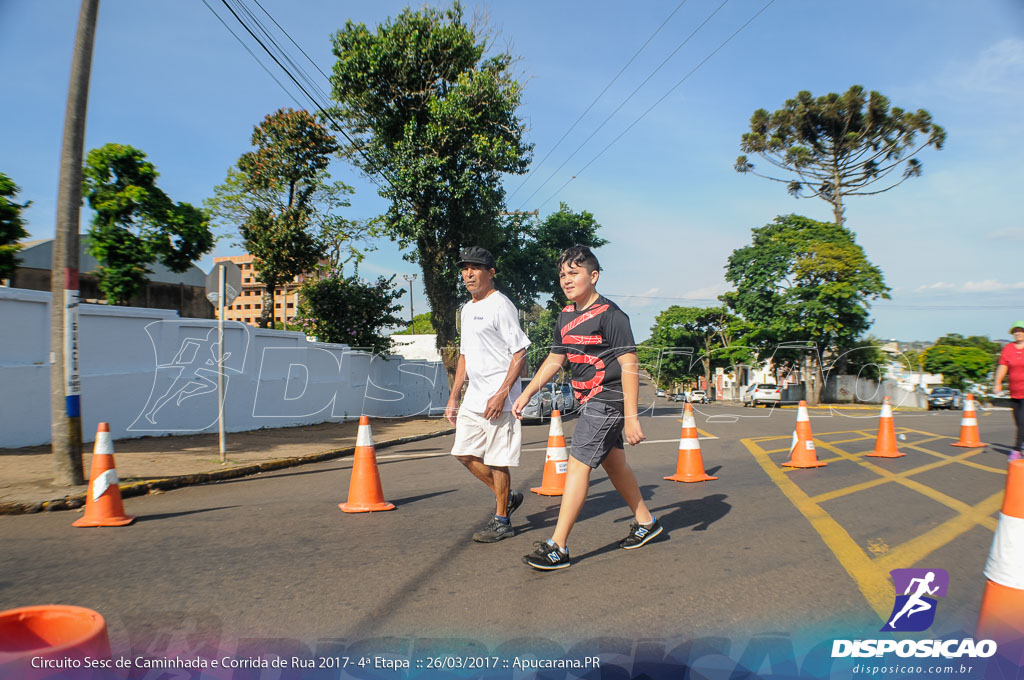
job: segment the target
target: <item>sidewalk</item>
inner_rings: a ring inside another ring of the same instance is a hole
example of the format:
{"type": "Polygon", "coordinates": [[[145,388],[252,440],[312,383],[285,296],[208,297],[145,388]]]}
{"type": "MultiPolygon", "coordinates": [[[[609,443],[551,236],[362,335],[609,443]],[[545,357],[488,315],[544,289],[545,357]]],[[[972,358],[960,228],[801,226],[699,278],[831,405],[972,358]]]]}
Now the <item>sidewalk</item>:
{"type": "MultiPolygon", "coordinates": [[[[358,421],[286,428],[266,429],[226,434],[226,464],[219,463],[218,434],[212,434],[124,439],[113,442],[122,497],[138,496],[185,486],[235,478],[353,454],[358,427],[358,421]]],[[[0,450],[0,514],[19,514],[79,508],[84,504],[87,485],[64,487],[54,485],[54,464],[50,445],[0,450]]],[[[443,418],[371,419],[372,434],[376,448],[452,433],[455,429],[443,418]]],[[[90,472],[92,444],[83,445],[84,474],[87,480],[90,472]]]]}

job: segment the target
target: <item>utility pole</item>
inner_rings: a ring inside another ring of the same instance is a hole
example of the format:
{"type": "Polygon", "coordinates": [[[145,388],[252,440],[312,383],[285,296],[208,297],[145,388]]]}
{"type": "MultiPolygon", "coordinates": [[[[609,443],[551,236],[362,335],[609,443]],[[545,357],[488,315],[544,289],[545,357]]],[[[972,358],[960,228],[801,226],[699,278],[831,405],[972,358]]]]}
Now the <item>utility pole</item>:
{"type": "Polygon", "coordinates": [[[62,486],[83,485],[82,439],[78,342],[79,272],[79,235],[82,173],[86,116],[93,47],[99,0],[82,0],[72,62],[60,164],[56,225],[51,272],[51,332],[50,336],[51,412],[51,433],[55,467],[55,483],[62,486]]]}
{"type": "Polygon", "coordinates": [[[403,278],[409,283],[410,303],[410,328],[415,334],[414,319],[413,294],[412,283],[417,279],[417,274],[413,273],[411,276],[407,274],[403,274],[403,278]]]}

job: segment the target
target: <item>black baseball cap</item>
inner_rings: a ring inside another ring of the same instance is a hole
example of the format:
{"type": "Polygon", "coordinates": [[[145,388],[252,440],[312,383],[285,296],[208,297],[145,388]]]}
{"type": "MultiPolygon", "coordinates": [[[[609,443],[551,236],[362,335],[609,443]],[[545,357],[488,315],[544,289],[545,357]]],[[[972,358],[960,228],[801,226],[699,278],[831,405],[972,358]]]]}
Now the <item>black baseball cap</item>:
{"type": "Polygon", "coordinates": [[[481,265],[488,269],[492,269],[496,268],[496,263],[492,254],[487,250],[483,248],[475,246],[472,246],[461,249],[460,256],[458,263],[460,267],[465,264],[474,264],[481,265]]]}

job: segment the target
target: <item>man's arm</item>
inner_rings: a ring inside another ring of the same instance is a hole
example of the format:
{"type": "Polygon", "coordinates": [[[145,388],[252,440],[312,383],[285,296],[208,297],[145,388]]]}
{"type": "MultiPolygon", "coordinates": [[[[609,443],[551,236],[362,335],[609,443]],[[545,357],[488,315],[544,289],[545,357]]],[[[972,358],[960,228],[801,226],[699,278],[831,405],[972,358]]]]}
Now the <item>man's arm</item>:
{"type": "Polygon", "coordinates": [[[623,391],[625,424],[623,433],[626,440],[631,446],[646,440],[639,423],[638,410],[639,377],[638,372],[638,359],[635,351],[621,355],[617,359],[621,368],[621,379],[623,391]]]}
{"type": "Polygon", "coordinates": [[[460,354],[457,364],[456,372],[449,399],[445,409],[445,416],[450,423],[454,426],[456,422],[460,395],[466,379],[466,371],[465,356],[460,354]]]}
{"type": "Polygon", "coordinates": [[[523,390],[520,396],[513,405],[513,412],[516,418],[522,419],[522,412],[532,396],[539,391],[540,387],[556,375],[565,363],[566,355],[550,352],[531,381],[523,390]]]}
{"type": "Polygon", "coordinates": [[[514,353],[506,376],[498,391],[487,402],[483,416],[489,420],[499,417],[503,411],[503,407],[512,386],[519,377],[526,354],[525,348],[514,353]]]}

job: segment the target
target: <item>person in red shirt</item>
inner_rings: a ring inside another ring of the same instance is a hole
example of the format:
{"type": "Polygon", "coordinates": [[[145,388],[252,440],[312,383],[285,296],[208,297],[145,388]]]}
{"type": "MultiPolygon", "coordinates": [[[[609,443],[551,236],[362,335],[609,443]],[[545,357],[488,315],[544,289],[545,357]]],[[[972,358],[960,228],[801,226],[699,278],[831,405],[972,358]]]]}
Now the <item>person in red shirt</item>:
{"type": "Polygon", "coordinates": [[[1009,392],[1016,429],[1015,443],[1008,457],[1010,461],[1022,459],[1022,446],[1024,446],[1024,319],[1014,323],[1010,330],[1014,338],[1014,342],[1007,344],[1001,352],[995,376],[994,390],[997,394],[1002,392],[1003,379],[1008,378],[1009,392]]]}

